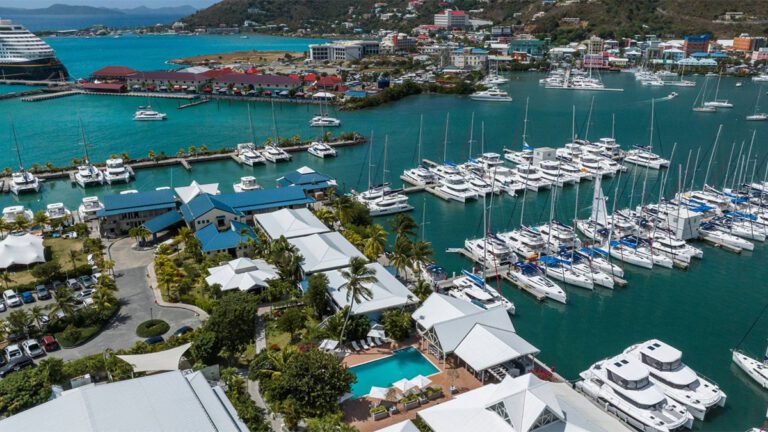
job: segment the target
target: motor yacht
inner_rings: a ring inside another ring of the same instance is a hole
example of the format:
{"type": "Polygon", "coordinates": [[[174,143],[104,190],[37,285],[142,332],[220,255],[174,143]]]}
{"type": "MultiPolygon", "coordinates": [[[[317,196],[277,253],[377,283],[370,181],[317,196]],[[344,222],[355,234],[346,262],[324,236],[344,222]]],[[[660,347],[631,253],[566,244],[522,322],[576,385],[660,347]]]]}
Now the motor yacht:
{"type": "Polygon", "coordinates": [[[716,406],[724,407],[727,396],[717,385],[700,376],[682,361],[682,352],[656,338],[642,343],[631,346],[625,350],[624,354],[634,357],[648,368],[650,381],[663,391],[666,396],[686,407],[693,417],[703,421],[708,410],[716,406]]]}
{"type": "Polygon", "coordinates": [[[581,245],[581,241],[577,236],[573,228],[563,224],[558,221],[554,220],[547,224],[540,225],[537,229],[541,237],[548,245],[550,252],[558,251],[561,248],[579,248],[581,245]]]}
{"type": "Polygon", "coordinates": [[[510,102],[514,99],[506,92],[497,87],[493,86],[485,90],[475,92],[470,95],[470,99],[478,101],[497,102],[510,102]]]}
{"type": "Polygon", "coordinates": [[[580,178],[568,174],[561,170],[561,166],[565,163],[555,160],[542,160],[538,165],[538,169],[541,176],[544,180],[551,182],[554,186],[562,187],[568,184],[573,184],[580,181],[580,178]]]}
{"type": "Polygon", "coordinates": [[[276,146],[272,145],[266,145],[261,153],[266,160],[273,163],[277,163],[291,160],[291,155],[280,148],[276,146]]]}
{"type": "Polygon", "coordinates": [[[516,261],[516,257],[514,253],[504,242],[497,238],[490,236],[484,238],[465,240],[464,247],[471,257],[485,268],[494,270],[499,267],[504,266],[516,261]]]}
{"type": "Polygon", "coordinates": [[[241,177],[239,182],[233,184],[233,188],[236,193],[246,192],[248,191],[261,189],[261,186],[257,183],[257,179],[252,176],[245,176],[241,177]]]}
{"type": "Polygon", "coordinates": [[[515,230],[497,233],[496,237],[501,240],[514,252],[522,257],[526,260],[532,260],[537,258],[546,252],[546,242],[540,237],[539,233],[528,227],[524,226],[515,230]]]}
{"type": "Polygon", "coordinates": [[[498,307],[503,307],[509,314],[515,314],[515,307],[513,303],[498,293],[495,289],[488,287],[482,278],[465,270],[461,270],[463,275],[453,281],[455,288],[449,290],[448,295],[470,302],[483,309],[490,309],[498,307]]]}
{"type": "Polygon", "coordinates": [[[50,221],[58,219],[62,219],[66,222],[71,221],[71,212],[65,207],[63,203],[51,203],[46,206],[46,215],[50,221]]]}
{"type": "Polygon", "coordinates": [[[594,290],[594,282],[585,274],[577,272],[570,267],[570,263],[550,255],[540,257],[537,263],[549,278],[579,287],[591,290],[594,290]]]}
{"type": "Polygon", "coordinates": [[[341,122],[339,119],[329,116],[319,115],[314,117],[310,120],[309,125],[311,127],[337,127],[341,126],[341,122]]]}
{"type": "Polygon", "coordinates": [[[661,158],[660,156],[652,152],[646,147],[637,147],[628,151],[624,159],[625,162],[657,170],[669,166],[669,160],[661,158]]]}
{"type": "Polygon", "coordinates": [[[449,175],[444,177],[440,178],[437,191],[441,192],[447,199],[449,199],[461,202],[465,202],[468,200],[473,200],[478,198],[478,193],[472,189],[463,177],[459,175],[449,175]]]}
{"type": "Polygon", "coordinates": [[[161,113],[153,110],[148,106],[144,107],[140,107],[135,113],[132,120],[139,121],[159,121],[166,120],[167,116],[165,113],[161,113]]]}
{"type": "Polygon", "coordinates": [[[104,204],[99,201],[98,197],[94,196],[90,196],[88,197],[84,197],[81,204],[78,209],[78,214],[81,221],[85,222],[96,218],[98,211],[104,208],[104,204]]]}
{"type": "Polygon", "coordinates": [[[77,184],[84,188],[103,184],[104,180],[104,176],[103,173],[90,164],[88,160],[85,160],[85,164],[78,166],[75,175],[75,180],[77,184]]]}
{"type": "Polygon", "coordinates": [[[669,432],[685,428],[692,429],[694,419],[685,406],[666,396],[662,390],[651,381],[648,368],[632,356],[622,354],[598,362],[579,374],[583,381],[576,382],[576,388],[596,402],[600,407],[613,414],[623,421],[644,432],[669,432]]]}
{"type": "Polygon", "coordinates": [[[369,210],[371,216],[381,216],[405,212],[413,210],[413,208],[408,201],[408,196],[398,191],[394,191],[383,195],[368,201],[366,204],[369,210]]]}
{"type": "Polygon", "coordinates": [[[333,157],[337,157],[337,151],[331,146],[324,142],[319,141],[317,142],[313,142],[309,147],[307,151],[311,154],[315,156],[320,158],[333,157]]]}
{"type": "Polygon", "coordinates": [[[768,347],[762,361],[753,358],[738,350],[734,350],[732,354],[732,359],[735,364],[746,373],[758,384],[764,389],[768,389],[768,347]]]}
{"type": "Polygon", "coordinates": [[[750,251],[754,250],[754,244],[747,240],[731,234],[721,229],[712,223],[707,222],[701,224],[698,229],[699,236],[718,244],[722,244],[733,248],[746,250],[750,251]]]}
{"type": "Polygon", "coordinates": [[[432,171],[422,165],[417,166],[419,167],[405,170],[403,173],[403,179],[408,182],[414,184],[418,186],[424,186],[433,184],[438,182],[437,177],[432,171]]]}
{"type": "Polygon", "coordinates": [[[30,223],[33,219],[33,212],[25,207],[20,205],[3,208],[2,214],[2,219],[7,223],[12,223],[19,217],[24,217],[30,223]]]}
{"type": "Polygon", "coordinates": [[[111,184],[119,182],[129,182],[131,177],[130,173],[125,166],[122,158],[111,158],[106,161],[106,164],[103,176],[107,183],[111,184]]]}
{"type": "Polygon", "coordinates": [[[552,187],[552,182],[543,178],[537,167],[531,164],[519,164],[514,170],[517,176],[517,182],[522,183],[528,189],[532,191],[537,191],[541,189],[548,189],[552,187]]]}
{"type": "Polygon", "coordinates": [[[503,149],[503,155],[504,159],[516,164],[528,164],[532,163],[533,159],[533,149],[525,149],[521,151],[516,151],[508,149],[503,149]]]}
{"type": "Polygon", "coordinates": [[[565,304],[567,303],[567,297],[565,292],[555,283],[546,277],[541,269],[533,263],[520,261],[514,264],[510,269],[508,275],[511,280],[516,284],[525,286],[532,290],[537,292],[555,301],[565,304]]]}

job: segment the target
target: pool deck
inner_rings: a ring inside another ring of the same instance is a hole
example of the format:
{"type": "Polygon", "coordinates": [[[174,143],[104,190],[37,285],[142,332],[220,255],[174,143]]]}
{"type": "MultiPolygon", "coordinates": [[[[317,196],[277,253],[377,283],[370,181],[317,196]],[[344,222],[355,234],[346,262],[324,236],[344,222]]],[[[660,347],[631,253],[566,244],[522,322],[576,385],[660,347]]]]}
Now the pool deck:
{"type": "MultiPolygon", "coordinates": [[[[450,364],[444,365],[433,356],[419,349],[419,345],[416,337],[398,344],[394,343],[385,345],[362,352],[349,355],[343,361],[348,366],[354,366],[392,355],[393,350],[410,346],[414,347],[441,371],[429,377],[433,384],[442,388],[445,395],[441,398],[406,412],[401,412],[385,419],[376,421],[372,420],[369,411],[370,407],[378,403],[390,404],[390,402],[374,400],[366,397],[348,400],[343,403],[344,421],[349,423],[361,432],[372,432],[405,420],[415,418],[418,411],[425,408],[430,407],[451,399],[453,395],[447,394],[451,383],[446,371],[450,364]]],[[[482,383],[462,367],[457,367],[458,376],[453,383],[461,393],[481,387],[482,383]]]]}

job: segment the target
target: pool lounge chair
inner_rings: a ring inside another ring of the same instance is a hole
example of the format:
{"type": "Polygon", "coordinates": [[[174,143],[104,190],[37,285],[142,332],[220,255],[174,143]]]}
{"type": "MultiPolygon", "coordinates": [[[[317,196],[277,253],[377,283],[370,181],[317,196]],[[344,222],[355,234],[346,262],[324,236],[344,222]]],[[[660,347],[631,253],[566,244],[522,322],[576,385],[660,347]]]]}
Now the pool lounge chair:
{"type": "Polygon", "coordinates": [[[377,345],[382,345],[387,343],[387,341],[383,339],[377,338],[377,337],[373,339],[377,342],[377,345]]]}
{"type": "Polygon", "coordinates": [[[375,341],[370,337],[368,337],[367,340],[368,345],[372,347],[375,347],[379,345],[380,344],[375,343],[375,341]]]}
{"type": "Polygon", "coordinates": [[[361,340],[357,342],[362,346],[362,347],[365,351],[366,350],[370,349],[370,346],[368,346],[365,340],[361,340]]]}
{"type": "Polygon", "coordinates": [[[361,348],[358,346],[357,342],[353,341],[352,343],[351,341],[351,345],[353,349],[353,351],[360,351],[361,348]]]}

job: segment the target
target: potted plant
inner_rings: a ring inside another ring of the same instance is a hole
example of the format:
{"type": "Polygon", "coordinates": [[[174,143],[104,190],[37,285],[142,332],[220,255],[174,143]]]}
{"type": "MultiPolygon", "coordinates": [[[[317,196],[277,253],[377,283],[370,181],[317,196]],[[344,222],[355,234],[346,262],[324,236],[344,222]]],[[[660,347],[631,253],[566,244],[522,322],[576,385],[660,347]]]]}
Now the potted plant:
{"type": "Polygon", "coordinates": [[[405,410],[408,410],[416,408],[420,405],[418,396],[416,395],[409,395],[402,399],[403,407],[404,405],[405,410]]]}
{"type": "Polygon", "coordinates": [[[389,413],[386,408],[382,405],[377,405],[379,406],[372,407],[369,411],[373,420],[380,420],[388,417],[389,413]]]}

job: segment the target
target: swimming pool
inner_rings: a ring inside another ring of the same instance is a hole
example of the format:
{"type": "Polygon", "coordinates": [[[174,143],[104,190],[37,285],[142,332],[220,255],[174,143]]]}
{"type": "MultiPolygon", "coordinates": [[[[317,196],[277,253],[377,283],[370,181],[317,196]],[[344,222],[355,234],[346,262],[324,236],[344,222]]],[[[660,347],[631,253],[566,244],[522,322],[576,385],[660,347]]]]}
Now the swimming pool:
{"type": "Polygon", "coordinates": [[[407,347],[396,352],[390,356],[349,368],[357,376],[357,382],[352,385],[352,393],[355,399],[369,394],[371,386],[388,387],[402,378],[411,379],[419,375],[428,376],[436,373],[440,370],[435,366],[414,347],[407,347]]]}

